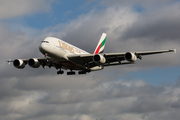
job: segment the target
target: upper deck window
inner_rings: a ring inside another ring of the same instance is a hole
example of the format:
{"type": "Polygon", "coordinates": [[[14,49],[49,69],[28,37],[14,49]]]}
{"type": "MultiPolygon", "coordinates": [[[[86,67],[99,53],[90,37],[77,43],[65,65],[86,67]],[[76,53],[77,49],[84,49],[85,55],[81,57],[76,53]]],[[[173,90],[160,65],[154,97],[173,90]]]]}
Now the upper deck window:
{"type": "Polygon", "coordinates": [[[43,41],[40,43],[50,43],[47,41],[43,41]]]}

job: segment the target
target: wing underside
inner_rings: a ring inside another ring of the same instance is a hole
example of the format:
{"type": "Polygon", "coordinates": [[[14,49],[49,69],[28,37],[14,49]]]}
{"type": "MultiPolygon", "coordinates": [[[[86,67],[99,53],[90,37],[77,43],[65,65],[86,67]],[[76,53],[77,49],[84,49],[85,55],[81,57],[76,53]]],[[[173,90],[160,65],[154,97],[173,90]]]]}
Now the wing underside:
{"type": "Polygon", "coordinates": [[[42,66],[44,69],[47,65],[49,68],[54,67],[57,69],[59,69],[61,67],[56,60],[55,60],[51,58],[32,58],[30,59],[20,59],[10,60],[6,61],[10,64],[10,62],[14,62],[13,63],[16,68],[22,69],[26,66],[24,65],[30,64],[28,65],[34,68],[37,68],[41,66],[42,66]]]}
{"type": "MultiPolygon", "coordinates": [[[[106,60],[106,62],[102,65],[105,66],[120,65],[127,64],[131,64],[135,62],[133,61],[127,60],[125,56],[125,55],[130,52],[125,52],[127,53],[104,53],[99,55],[102,55],[106,60]]],[[[73,63],[81,65],[85,65],[89,67],[89,68],[94,67],[98,65],[99,65],[99,64],[93,61],[93,56],[94,58],[95,54],[87,54],[85,55],[78,55],[68,56],[68,57],[70,61],[73,61],[73,63]]],[[[176,52],[176,49],[172,50],[166,50],[152,51],[136,52],[131,52],[131,54],[132,54],[137,57],[137,58],[142,59],[142,56],[147,55],[157,54],[169,52],[176,52]]]]}
{"type": "Polygon", "coordinates": [[[13,62],[13,63],[16,68],[23,69],[27,63],[28,64],[34,68],[39,68],[37,67],[41,66],[44,68],[47,66],[51,68],[51,67],[55,67],[57,69],[61,69],[80,70],[84,70],[99,66],[100,67],[111,66],[118,65],[131,64],[135,62],[137,58],[142,59],[142,56],[147,55],[157,54],[169,52],[176,52],[176,50],[162,50],[160,51],[154,51],[136,52],[117,53],[112,53],[94,54],[87,54],[75,55],[67,56],[69,60],[67,61],[60,61],[50,58],[39,58],[23,59],[9,60],[7,61],[8,63],[13,62]],[[101,56],[99,57],[105,59],[105,62],[103,63],[98,62],[94,60],[95,55],[101,56]],[[127,54],[136,57],[131,60],[127,59],[127,54]]]}

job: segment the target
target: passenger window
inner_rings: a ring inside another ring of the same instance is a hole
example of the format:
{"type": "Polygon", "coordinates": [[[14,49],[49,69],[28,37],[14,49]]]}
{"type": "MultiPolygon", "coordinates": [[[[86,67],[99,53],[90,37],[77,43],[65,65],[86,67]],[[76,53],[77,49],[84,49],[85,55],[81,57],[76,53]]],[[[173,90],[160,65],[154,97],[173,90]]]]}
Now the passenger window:
{"type": "Polygon", "coordinates": [[[47,41],[43,41],[40,43],[50,43],[47,41]]]}

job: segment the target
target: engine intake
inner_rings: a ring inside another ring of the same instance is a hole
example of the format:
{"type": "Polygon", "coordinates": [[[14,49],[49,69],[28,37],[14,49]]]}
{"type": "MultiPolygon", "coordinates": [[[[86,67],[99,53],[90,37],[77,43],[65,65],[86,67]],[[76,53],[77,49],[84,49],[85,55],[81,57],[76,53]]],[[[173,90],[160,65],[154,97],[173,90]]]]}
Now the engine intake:
{"type": "Polygon", "coordinates": [[[40,61],[39,63],[38,59],[34,58],[30,58],[32,59],[29,59],[28,63],[30,67],[37,68],[41,67],[40,66],[40,61]]]}
{"type": "Polygon", "coordinates": [[[23,60],[19,59],[17,59],[13,61],[13,65],[17,68],[22,69],[25,67],[25,62],[24,64],[23,60]]]}
{"type": "Polygon", "coordinates": [[[94,62],[104,64],[106,61],[105,57],[99,54],[95,54],[97,55],[94,55],[93,60],[94,62]]]}
{"type": "Polygon", "coordinates": [[[135,62],[137,60],[137,56],[133,53],[131,52],[127,52],[124,57],[125,57],[126,60],[131,62],[135,62]]]}

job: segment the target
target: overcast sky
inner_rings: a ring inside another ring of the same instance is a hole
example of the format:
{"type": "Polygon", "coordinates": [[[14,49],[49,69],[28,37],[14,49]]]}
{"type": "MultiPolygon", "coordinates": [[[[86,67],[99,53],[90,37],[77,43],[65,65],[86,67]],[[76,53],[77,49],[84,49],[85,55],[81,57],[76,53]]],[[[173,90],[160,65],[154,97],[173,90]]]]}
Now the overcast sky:
{"type": "Polygon", "coordinates": [[[0,71],[0,120],[94,120],[179,120],[180,116],[180,53],[180,0],[77,0],[0,0],[0,71]],[[107,40],[105,49],[105,53],[116,52],[143,51],[152,50],[177,49],[177,54],[171,53],[149,56],[143,56],[142,61],[138,60],[136,64],[130,65],[108,67],[101,71],[94,72],[84,75],[67,76],[66,74],[57,76],[55,68],[47,69],[40,68],[34,69],[27,66],[22,70],[17,69],[12,65],[7,65],[6,60],[11,59],[22,58],[43,57],[38,48],[40,43],[45,37],[50,36],[57,37],[91,53],[94,51],[100,37],[103,32],[107,33],[107,40]]]}

